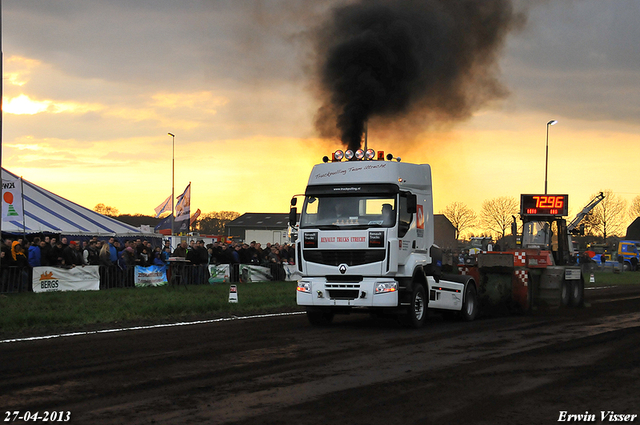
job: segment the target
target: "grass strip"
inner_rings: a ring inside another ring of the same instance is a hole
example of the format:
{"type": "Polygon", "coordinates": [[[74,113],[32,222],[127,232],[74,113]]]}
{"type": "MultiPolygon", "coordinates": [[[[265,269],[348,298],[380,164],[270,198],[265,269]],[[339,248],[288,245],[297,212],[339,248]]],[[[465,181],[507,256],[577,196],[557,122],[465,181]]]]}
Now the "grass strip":
{"type": "Polygon", "coordinates": [[[36,334],[48,331],[59,331],[83,328],[98,328],[113,324],[125,325],[130,324],[160,323],[178,320],[188,320],[265,313],[294,311],[299,309],[296,304],[295,295],[296,282],[253,282],[237,284],[238,303],[229,303],[229,284],[186,286],[169,286],[138,288],[119,288],[100,291],[81,291],[7,294],[0,296],[0,336],[19,334],[36,334]]]}

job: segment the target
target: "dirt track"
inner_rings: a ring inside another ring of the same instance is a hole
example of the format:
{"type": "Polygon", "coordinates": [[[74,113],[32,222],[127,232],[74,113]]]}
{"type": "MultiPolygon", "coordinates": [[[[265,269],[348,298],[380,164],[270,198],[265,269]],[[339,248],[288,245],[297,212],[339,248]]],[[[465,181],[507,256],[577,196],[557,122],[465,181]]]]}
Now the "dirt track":
{"type": "Polygon", "coordinates": [[[303,315],[230,321],[198,325],[68,337],[36,341],[0,344],[0,404],[3,421],[7,418],[6,411],[71,411],[71,423],[82,424],[385,424],[556,424],[561,414],[595,414],[596,423],[601,423],[601,410],[640,415],[640,286],[591,290],[585,294],[589,306],[576,310],[538,311],[526,316],[483,318],[472,323],[450,322],[433,315],[423,330],[405,330],[391,320],[373,319],[365,315],[339,316],[330,328],[312,328],[303,315]]]}

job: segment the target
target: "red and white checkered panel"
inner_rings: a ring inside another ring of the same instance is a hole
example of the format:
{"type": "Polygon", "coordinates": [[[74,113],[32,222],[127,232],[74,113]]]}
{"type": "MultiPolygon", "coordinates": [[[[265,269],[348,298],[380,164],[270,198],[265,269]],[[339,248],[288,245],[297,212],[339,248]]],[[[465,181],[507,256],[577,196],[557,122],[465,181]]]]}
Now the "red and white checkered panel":
{"type": "Polygon", "coordinates": [[[520,270],[515,270],[515,274],[517,279],[526,287],[528,286],[528,275],[527,270],[523,270],[519,269],[520,270]]]}
{"type": "Polygon", "coordinates": [[[514,266],[518,267],[519,266],[526,266],[526,252],[515,252],[514,255],[514,266]]]}
{"type": "Polygon", "coordinates": [[[462,267],[458,270],[460,270],[460,274],[463,275],[467,275],[469,270],[468,269],[467,267],[462,267]]]}

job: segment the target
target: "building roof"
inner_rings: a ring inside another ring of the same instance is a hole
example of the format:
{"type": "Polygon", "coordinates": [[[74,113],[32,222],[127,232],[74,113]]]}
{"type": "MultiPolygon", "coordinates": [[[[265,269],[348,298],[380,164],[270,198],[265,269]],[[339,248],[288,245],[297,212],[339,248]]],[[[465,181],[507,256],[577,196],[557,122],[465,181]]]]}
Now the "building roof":
{"type": "Polygon", "coordinates": [[[286,229],[288,225],[289,215],[288,213],[245,213],[234,220],[227,223],[225,227],[238,227],[256,229],[286,229]]]}

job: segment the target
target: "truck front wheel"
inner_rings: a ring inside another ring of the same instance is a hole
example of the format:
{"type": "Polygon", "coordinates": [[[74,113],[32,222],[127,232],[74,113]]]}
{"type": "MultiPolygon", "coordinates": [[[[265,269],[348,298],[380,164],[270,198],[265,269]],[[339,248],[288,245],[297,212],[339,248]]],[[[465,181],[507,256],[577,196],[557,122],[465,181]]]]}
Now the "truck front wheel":
{"type": "Polygon", "coordinates": [[[407,309],[406,314],[400,316],[400,320],[403,325],[407,327],[418,328],[423,327],[427,314],[427,304],[426,293],[423,284],[415,284],[411,297],[411,302],[407,309]]]}

